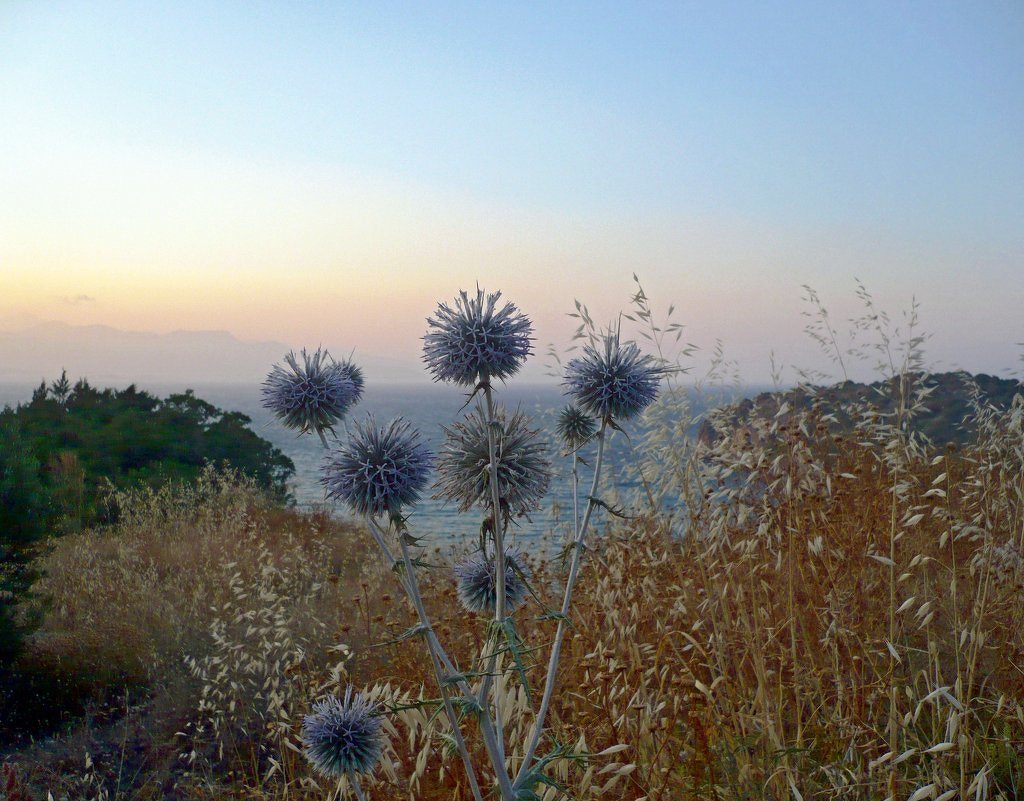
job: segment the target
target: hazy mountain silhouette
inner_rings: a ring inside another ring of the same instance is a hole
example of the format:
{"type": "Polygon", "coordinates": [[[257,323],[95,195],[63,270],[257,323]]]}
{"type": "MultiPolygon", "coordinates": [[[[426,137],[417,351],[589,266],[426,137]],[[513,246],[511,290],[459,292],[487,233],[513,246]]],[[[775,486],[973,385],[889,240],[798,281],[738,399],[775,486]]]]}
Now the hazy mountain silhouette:
{"type": "MultiPolygon", "coordinates": [[[[223,330],[182,330],[164,334],[123,330],[103,325],[78,326],[57,322],[43,322],[23,315],[0,317],[0,382],[31,383],[59,378],[64,368],[71,380],[86,376],[94,385],[122,385],[130,383],[234,383],[257,384],[264,380],[272,365],[281,362],[289,350],[298,350],[303,345],[311,349],[328,342],[299,343],[295,346],[276,341],[246,342],[223,330]]],[[[389,354],[354,353],[354,358],[373,382],[384,383],[429,381],[422,366],[389,354]]],[[[349,357],[350,348],[329,348],[336,358],[349,357]]]]}
{"type": "Polygon", "coordinates": [[[65,367],[70,377],[87,376],[94,384],[109,381],[196,381],[257,382],[263,379],[272,364],[281,360],[290,347],[280,342],[243,342],[226,331],[177,331],[165,334],[121,330],[102,325],[76,326],[58,322],[39,322],[14,330],[0,330],[0,381],[14,381],[52,379],[59,376],[65,367]]]}

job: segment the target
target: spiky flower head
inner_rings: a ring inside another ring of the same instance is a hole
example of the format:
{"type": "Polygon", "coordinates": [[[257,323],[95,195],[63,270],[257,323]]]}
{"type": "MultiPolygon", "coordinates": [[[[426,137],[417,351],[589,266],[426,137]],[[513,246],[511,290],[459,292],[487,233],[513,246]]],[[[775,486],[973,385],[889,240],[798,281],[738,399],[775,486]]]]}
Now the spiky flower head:
{"type": "Polygon", "coordinates": [[[301,352],[301,365],[293,352],[289,352],[284,359],[285,365],[275,364],[262,385],[262,405],[274,413],[287,427],[296,429],[301,433],[315,432],[323,436],[323,431],[331,429],[361,397],[363,382],[362,371],[349,361],[336,362],[326,350],[319,348],[311,355],[304,348],[301,352]]]}
{"type": "Polygon", "coordinates": [[[305,755],[316,771],[326,778],[337,779],[348,773],[366,773],[372,770],[379,758],[384,746],[384,739],[381,731],[382,723],[378,707],[361,693],[354,693],[351,686],[346,689],[344,698],[330,696],[314,704],[312,713],[303,717],[301,736],[305,755]]]}
{"type": "Polygon", "coordinates": [[[500,292],[486,294],[479,287],[473,297],[463,290],[455,300],[454,307],[441,303],[434,316],[427,319],[429,329],[424,338],[424,361],[436,380],[471,386],[482,380],[507,378],[514,374],[531,352],[532,323],[511,302],[497,309],[500,292]]]}
{"type": "Polygon", "coordinates": [[[570,404],[561,411],[556,422],[556,433],[569,450],[575,450],[587,442],[595,433],[597,425],[593,417],[587,414],[574,405],[570,404]]]}
{"type": "Polygon", "coordinates": [[[355,392],[353,400],[351,405],[355,405],[362,397],[365,384],[365,380],[362,369],[353,363],[350,357],[342,361],[335,362],[340,373],[346,377],[352,382],[355,392]]]}
{"type": "Polygon", "coordinates": [[[352,510],[361,515],[396,515],[402,506],[415,503],[427,481],[432,461],[432,455],[421,442],[419,433],[400,417],[381,427],[371,418],[356,423],[347,441],[329,454],[322,470],[321,482],[326,488],[328,497],[346,502],[352,510]]]}
{"type": "MultiPolygon", "coordinates": [[[[495,557],[477,553],[455,565],[454,570],[457,581],[457,589],[459,600],[468,611],[493,615],[496,607],[496,585],[497,569],[495,557]]],[[[523,554],[518,550],[506,549],[504,562],[505,572],[505,610],[509,615],[527,599],[530,573],[523,554]]]]}
{"type": "MultiPolygon", "coordinates": [[[[547,444],[539,439],[538,431],[530,428],[527,416],[519,410],[510,415],[504,407],[496,405],[494,428],[498,491],[503,513],[510,517],[523,515],[534,509],[547,491],[551,474],[551,465],[547,457],[547,444]]],[[[457,503],[460,511],[466,512],[475,505],[488,510],[492,502],[487,417],[481,409],[475,408],[463,420],[443,429],[446,437],[438,459],[438,479],[435,485],[437,498],[457,503]]]]}
{"type": "Polygon", "coordinates": [[[571,360],[566,367],[564,384],[567,392],[583,410],[601,419],[626,419],[636,416],[655,400],[663,371],[651,356],[642,354],[634,342],[621,343],[618,332],[603,335],[600,349],[592,344],[585,345],[581,356],[571,360]]]}

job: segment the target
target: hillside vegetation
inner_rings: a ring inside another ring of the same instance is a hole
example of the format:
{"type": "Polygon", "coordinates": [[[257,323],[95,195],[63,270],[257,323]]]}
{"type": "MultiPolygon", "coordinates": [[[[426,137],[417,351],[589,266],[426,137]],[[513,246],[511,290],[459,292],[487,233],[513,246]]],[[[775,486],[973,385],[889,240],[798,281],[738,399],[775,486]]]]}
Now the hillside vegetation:
{"type": "MultiPolygon", "coordinates": [[[[1006,413],[1021,390],[1020,382],[983,374],[973,376],[965,372],[927,373],[919,372],[866,384],[849,380],[829,386],[802,385],[782,392],[764,392],[736,404],[728,410],[733,427],[739,427],[746,417],[773,417],[784,402],[794,413],[814,407],[832,419],[833,426],[852,433],[857,422],[850,414],[869,413],[893,416],[901,393],[920,396],[921,404],[914,414],[913,425],[915,432],[939,446],[949,443],[965,445],[977,436],[977,422],[972,410],[980,406],[1006,413]]],[[[714,439],[714,430],[709,420],[700,429],[701,437],[714,439]]]]}
{"type": "Polygon", "coordinates": [[[48,386],[44,382],[35,390],[29,402],[0,411],[0,424],[17,426],[31,453],[43,469],[41,478],[51,489],[54,522],[66,531],[111,519],[103,501],[108,487],[122,489],[137,486],[159,487],[167,481],[195,480],[207,463],[228,464],[252,477],[260,487],[284,499],[286,482],[295,470],[290,459],[250,429],[251,419],[242,413],[223,410],[199,398],[190,390],[161,399],[132,385],[123,390],[94,388],[85,378],[71,384],[65,375],[48,386]]]}
{"type": "MultiPolygon", "coordinates": [[[[566,751],[548,767],[561,784],[544,790],[543,799],[926,799],[1024,798],[1024,410],[1020,393],[1000,407],[967,392],[968,441],[936,444],[920,436],[916,423],[927,404],[926,383],[907,378],[884,385],[888,406],[840,397],[840,408],[765,395],[752,415],[737,407],[712,414],[706,438],[686,438],[685,395],[668,389],[648,415],[653,427],[638,447],[644,491],[632,519],[610,521],[584,562],[551,718],[552,736],[566,751]]],[[[40,563],[44,621],[24,658],[21,730],[56,731],[61,736],[9,751],[10,798],[75,798],[318,799],[327,797],[298,751],[298,726],[313,700],[352,681],[393,709],[385,725],[390,741],[381,764],[364,786],[371,798],[471,799],[460,764],[446,744],[447,721],[418,702],[432,697],[426,658],[416,638],[402,640],[415,618],[361,528],[280,510],[249,481],[210,472],[193,488],[120,492],[116,527],[63,537],[40,563]]],[[[481,626],[458,606],[445,555],[428,548],[425,595],[435,621],[460,663],[471,664],[481,645],[481,626]]],[[[546,643],[552,636],[553,579],[565,566],[557,558],[532,564],[536,597],[515,616],[524,641],[546,643]]],[[[520,741],[531,721],[531,706],[512,670],[503,701],[512,744],[520,741]]],[[[543,669],[544,653],[525,655],[531,676],[543,669]]]]}
{"type": "Polygon", "coordinates": [[[187,392],[161,400],[132,386],[123,390],[97,389],[84,380],[71,384],[65,375],[50,385],[40,384],[29,402],[0,411],[0,691],[4,690],[6,672],[23,639],[39,616],[17,611],[18,602],[27,598],[39,571],[30,561],[46,549],[51,538],[116,520],[118,508],[112,501],[114,491],[144,487],[155,489],[174,483],[194,483],[208,464],[226,465],[249,476],[257,487],[279,501],[286,500],[286,480],[295,472],[291,460],[251,430],[248,416],[220,409],[187,392]]]}

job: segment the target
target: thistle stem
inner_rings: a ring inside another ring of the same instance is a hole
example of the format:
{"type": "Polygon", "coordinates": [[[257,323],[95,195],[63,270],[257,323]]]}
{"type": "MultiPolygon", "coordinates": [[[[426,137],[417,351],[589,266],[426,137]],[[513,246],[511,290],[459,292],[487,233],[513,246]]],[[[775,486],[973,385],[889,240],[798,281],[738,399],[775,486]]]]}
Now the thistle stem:
{"type": "MultiPolygon", "coordinates": [[[[404,574],[400,582],[413,605],[420,623],[425,631],[428,652],[454,738],[465,768],[475,801],[482,801],[482,796],[475,770],[459,725],[457,716],[448,692],[445,671],[450,676],[459,674],[436,636],[424,606],[407,544],[400,533],[399,537],[404,574]]],[[[513,798],[503,759],[496,759],[501,754],[495,748],[496,736],[486,716],[481,714],[481,726],[488,752],[502,788],[503,798],[513,798]],[[504,793],[507,783],[509,794],[504,793]]],[[[366,519],[372,535],[379,546],[392,564],[398,564],[386,543],[383,530],[374,518],[368,515],[366,519]]],[[[464,680],[459,680],[460,691],[467,700],[476,701],[471,688],[464,680]]]]}
{"type": "Polygon", "coordinates": [[[579,461],[578,448],[574,448],[572,454],[572,479],[573,495],[572,499],[573,513],[573,527],[572,529],[574,541],[579,529],[579,501],[578,497],[579,481],[579,472],[578,467],[579,461]]]}
{"type": "Polygon", "coordinates": [[[578,576],[586,533],[596,504],[595,500],[604,456],[609,419],[605,418],[602,422],[600,429],[597,434],[598,448],[588,502],[580,527],[575,533],[569,575],[566,582],[563,600],[551,653],[541,702],[520,767],[513,786],[518,790],[528,773],[530,765],[540,741],[546,716],[552,699],[561,650],[568,623],[568,614],[571,604],[573,589],[578,576]]]}
{"type": "Polygon", "coordinates": [[[491,499],[495,556],[495,596],[494,632],[495,642],[488,660],[480,692],[480,705],[485,708],[491,691],[492,684],[497,684],[494,695],[494,723],[503,766],[505,758],[504,736],[501,712],[501,700],[503,693],[503,677],[500,673],[499,661],[501,633],[504,629],[506,605],[506,587],[504,537],[504,529],[500,505],[500,491],[498,477],[498,457],[494,431],[496,417],[492,391],[488,376],[482,373],[479,380],[483,386],[486,406],[489,464],[489,485],[491,492],[491,499]]]}
{"type": "Polygon", "coordinates": [[[500,489],[498,479],[498,464],[497,443],[495,442],[494,427],[496,416],[491,387],[487,384],[484,389],[486,402],[489,463],[489,482],[493,517],[496,569],[496,598],[495,621],[501,623],[505,616],[506,585],[504,569],[505,557],[503,543],[504,528],[500,508],[500,489]]]}
{"type": "Polygon", "coordinates": [[[349,781],[358,800],[359,801],[367,801],[367,798],[356,775],[352,773],[348,775],[349,781]]]}

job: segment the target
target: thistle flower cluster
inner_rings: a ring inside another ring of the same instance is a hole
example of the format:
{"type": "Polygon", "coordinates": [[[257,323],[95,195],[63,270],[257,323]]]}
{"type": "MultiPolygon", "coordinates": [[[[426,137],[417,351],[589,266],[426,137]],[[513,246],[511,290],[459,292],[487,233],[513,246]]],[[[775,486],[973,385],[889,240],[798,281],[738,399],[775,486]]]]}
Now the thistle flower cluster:
{"type": "Polygon", "coordinates": [[[419,433],[400,417],[383,426],[378,426],[371,416],[367,420],[356,423],[348,441],[332,452],[324,464],[321,480],[329,498],[341,500],[359,515],[396,515],[402,506],[415,503],[427,482],[432,460],[431,454],[421,442],[419,433]]]}
{"type": "Polygon", "coordinates": [[[469,386],[495,378],[504,380],[514,374],[531,352],[532,323],[511,302],[497,309],[500,292],[485,295],[478,287],[475,297],[471,297],[464,290],[455,301],[454,307],[441,303],[435,316],[427,319],[430,330],[424,337],[424,361],[436,380],[469,386]]]}
{"type": "Polygon", "coordinates": [[[570,451],[576,450],[590,440],[596,431],[597,427],[595,419],[570,403],[561,411],[556,422],[556,434],[570,451]]]}
{"type": "MultiPolygon", "coordinates": [[[[478,403],[463,419],[443,428],[444,442],[436,462],[435,498],[455,503],[462,513],[476,507],[484,511],[479,550],[453,567],[458,599],[467,612],[494,617],[500,586],[508,616],[528,600],[531,576],[523,552],[506,546],[506,525],[538,508],[553,475],[547,445],[522,411],[511,412],[494,403],[492,381],[512,377],[532,351],[532,323],[511,303],[500,304],[501,292],[486,294],[478,287],[475,294],[461,291],[452,304],[440,303],[423,338],[423,360],[435,380],[471,387],[478,403]]],[[[371,416],[353,425],[347,440],[330,451],[324,463],[320,479],[328,498],[342,502],[359,516],[388,516],[396,532],[405,534],[404,509],[419,500],[435,461],[416,430],[401,417],[379,426],[371,416]]],[[[575,451],[593,438],[598,427],[636,416],[655,399],[663,369],[633,343],[621,343],[616,331],[585,347],[566,367],[564,386],[572,401],[559,415],[555,431],[568,449],[575,451]]],[[[283,366],[276,364],[263,385],[263,404],[290,427],[322,436],[362,397],[363,373],[350,362],[337,362],[319,347],[315,353],[287,354],[283,366]]],[[[363,796],[354,774],[372,770],[386,746],[380,709],[364,695],[349,687],[344,694],[319,701],[302,721],[301,736],[304,753],[317,773],[331,780],[349,776],[358,795],[363,796]]],[[[543,696],[517,778],[504,774],[504,740],[500,700],[502,691],[497,649],[484,658],[487,677],[477,691],[461,678],[450,685],[482,712],[481,729],[504,800],[530,795],[547,757],[537,756],[568,618],[563,615],[557,626],[543,696]]],[[[416,577],[416,565],[407,548],[411,540],[403,535],[400,539],[405,575],[402,584],[425,631],[432,628],[416,577]]],[[[443,699],[475,796],[480,796],[473,759],[462,736],[453,699],[443,699]]],[[[426,638],[439,687],[446,685],[443,667],[453,664],[436,636],[426,638]]],[[[564,613],[568,609],[583,547],[576,547],[565,588],[564,613]]],[[[574,534],[577,546],[582,546],[596,498],[574,534]]],[[[593,487],[598,487],[604,448],[600,447],[594,469],[593,487]]],[[[372,532],[384,552],[393,559],[373,519],[372,532]]]]}
{"type": "Polygon", "coordinates": [[[344,698],[330,696],[316,703],[311,714],[304,716],[301,728],[301,737],[305,755],[316,771],[326,778],[337,779],[348,773],[366,773],[373,769],[379,759],[384,746],[380,713],[376,705],[361,693],[354,694],[351,686],[346,689],[344,698]]]}
{"type": "Polygon", "coordinates": [[[572,359],[567,365],[563,385],[582,409],[602,420],[633,418],[653,402],[657,395],[659,381],[664,371],[651,356],[642,354],[634,342],[621,343],[618,333],[606,333],[603,337],[603,346],[600,350],[592,344],[585,346],[580,357],[572,359]]]}
{"type": "Polygon", "coordinates": [[[313,355],[301,350],[302,365],[291,351],[284,358],[285,366],[276,363],[262,385],[263,406],[274,413],[288,427],[303,433],[315,432],[322,436],[325,430],[330,430],[361,398],[364,382],[362,371],[349,361],[336,362],[325,349],[318,348],[313,355]]]}
{"type": "MultiPolygon", "coordinates": [[[[496,406],[494,428],[498,492],[505,513],[512,517],[521,516],[535,509],[547,491],[551,475],[551,465],[547,457],[547,445],[539,439],[538,431],[530,428],[527,416],[519,410],[510,416],[504,407],[496,406]]],[[[438,479],[435,485],[437,498],[457,503],[460,511],[464,512],[476,505],[486,510],[491,506],[491,480],[487,417],[480,408],[471,411],[463,421],[454,423],[451,427],[443,427],[445,438],[438,460],[438,479]]]]}
{"type": "MultiPolygon", "coordinates": [[[[470,612],[493,615],[496,607],[496,581],[497,571],[495,557],[478,553],[457,564],[454,568],[457,584],[458,597],[463,606],[470,612]]],[[[529,570],[523,554],[518,550],[506,549],[504,562],[505,570],[505,610],[509,615],[526,600],[528,593],[529,570]]]]}

